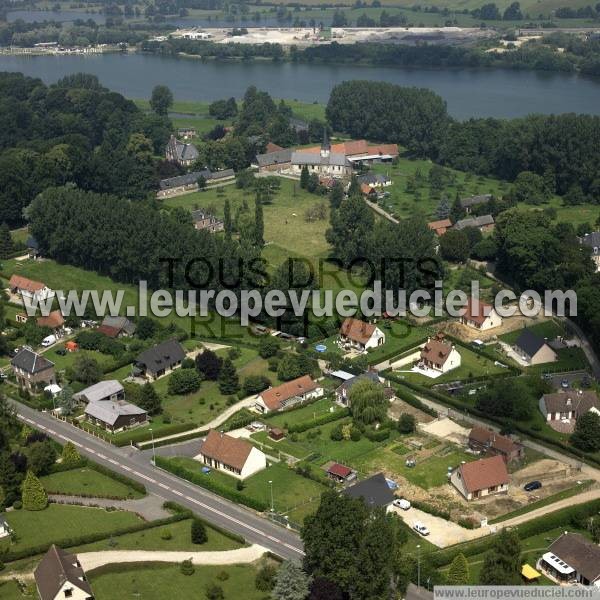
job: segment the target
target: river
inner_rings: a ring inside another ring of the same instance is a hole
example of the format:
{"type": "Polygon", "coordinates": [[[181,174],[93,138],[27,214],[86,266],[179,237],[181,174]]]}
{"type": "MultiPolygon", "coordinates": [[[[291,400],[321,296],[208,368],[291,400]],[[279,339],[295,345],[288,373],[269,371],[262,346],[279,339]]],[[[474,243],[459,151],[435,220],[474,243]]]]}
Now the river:
{"type": "Polygon", "coordinates": [[[334,85],[344,80],[364,79],[432,89],[446,100],[449,112],[456,118],[483,117],[514,117],[534,113],[559,113],[568,112],[600,114],[600,80],[586,78],[571,74],[524,71],[471,69],[445,70],[409,69],[369,66],[278,63],[267,61],[237,62],[176,58],[134,53],[116,54],[82,56],[20,56],[0,55],[0,71],[19,71],[51,83],[70,73],[85,72],[97,75],[104,85],[131,98],[148,98],[154,85],[164,84],[170,87],[176,99],[207,101],[234,96],[240,98],[248,86],[254,85],[278,98],[288,98],[308,102],[326,102],[334,85]]]}

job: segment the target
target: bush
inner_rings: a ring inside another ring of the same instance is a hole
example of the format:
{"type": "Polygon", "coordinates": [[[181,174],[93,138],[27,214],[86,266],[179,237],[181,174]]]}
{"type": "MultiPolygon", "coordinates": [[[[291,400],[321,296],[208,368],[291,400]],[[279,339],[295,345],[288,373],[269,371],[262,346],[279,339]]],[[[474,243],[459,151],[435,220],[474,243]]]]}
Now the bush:
{"type": "Polygon", "coordinates": [[[197,544],[202,544],[206,543],[208,538],[206,530],[204,524],[201,520],[194,518],[191,525],[191,539],[192,543],[197,544]]]}
{"type": "Polygon", "coordinates": [[[170,375],[167,389],[169,394],[174,395],[183,395],[192,393],[198,390],[201,384],[201,377],[195,370],[189,369],[180,369],[175,371],[170,375]]]}
{"type": "Polygon", "coordinates": [[[45,490],[42,484],[32,471],[28,471],[22,486],[22,497],[23,507],[28,511],[35,511],[44,510],[48,504],[48,498],[45,490]]]}
{"type": "Polygon", "coordinates": [[[14,510],[20,510],[23,508],[23,504],[22,501],[18,500],[15,500],[12,506],[14,510]]]}
{"type": "Polygon", "coordinates": [[[261,375],[252,375],[245,378],[243,384],[243,396],[249,396],[263,391],[271,386],[271,382],[267,376],[261,375]]]}
{"type": "Polygon", "coordinates": [[[180,571],[183,575],[188,576],[194,575],[195,569],[190,559],[186,559],[181,563],[180,567],[180,571]]]}
{"type": "Polygon", "coordinates": [[[216,584],[212,583],[206,586],[205,591],[206,596],[207,600],[224,600],[225,596],[222,588],[216,584]]]}
{"type": "Polygon", "coordinates": [[[279,350],[280,344],[278,339],[270,336],[261,339],[259,343],[258,353],[262,358],[267,359],[276,356],[279,350]]]}
{"type": "Polygon", "coordinates": [[[314,427],[320,426],[348,417],[350,413],[348,408],[337,410],[332,413],[328,413],[316,419],[291,425],[287,428],[289,433],[302,433],[314,427]]]}
{"type": "Polygon", "coordinates": [[[216,576],[217,579],[221,581],[227,581],[229,578],[229,574],[225,571],[220,571],[216,576]]]}
{"type": "Polygon", "coordinates": [[[181,368],[184,369],[190,369],[194,368],[195,365],[195,361],[191,358],[188,357],[184,358],[181,364],[181,368]]]}
{"type": "Polygon", "coordinates": [[[166,540],[165,541],[173,539],[172,538],[172,534],[170,530],[166,529],[162,531],[160,536],[162,540],[166,540]]]}
{"type": "Polygon", "coordinates": [[[273,565],[268,564],[261,567],[258,571],[255,578],[255,586],[257,590],[264,592],[270,592],[274,587],[275,583],[275,579],[277,571],[273,565]]]}
{"type": "Polygon", "coordinates": [[[398,432],[405,434],[413,433],[416,429],[416,420],[414,416],[410,414],[406,413],[401,413],[398,423],[398,432]]]}

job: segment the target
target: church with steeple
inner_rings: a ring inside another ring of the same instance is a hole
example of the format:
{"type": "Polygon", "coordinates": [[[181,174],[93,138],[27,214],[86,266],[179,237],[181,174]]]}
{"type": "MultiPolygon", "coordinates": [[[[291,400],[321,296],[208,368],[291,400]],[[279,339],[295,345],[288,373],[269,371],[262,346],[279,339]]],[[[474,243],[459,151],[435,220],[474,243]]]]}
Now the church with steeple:
{"type": "Polygon", "coordinates": [[[303,150],[293,151],[291,157],[291,167],[292,173],[299,176],[305,166],[309,174],[316,173],[320,177],[345,178],[350,176],[352,172],[352,164],[348,159],[345,154],[332,152],[327,130],[325,128],[323,139],[319,153],[313,151],[303,150]]]}

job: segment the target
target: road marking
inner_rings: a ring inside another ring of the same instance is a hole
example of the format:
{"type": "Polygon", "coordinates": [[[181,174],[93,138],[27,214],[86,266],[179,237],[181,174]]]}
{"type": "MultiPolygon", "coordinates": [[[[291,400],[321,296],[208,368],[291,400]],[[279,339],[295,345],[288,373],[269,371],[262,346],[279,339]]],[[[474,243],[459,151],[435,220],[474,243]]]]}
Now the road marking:
{"type": "Polygon", "coordinates": [[[107,458],[106,456],[100,453],[97,453],[97,456],[101,459],[106,460],[107,458]]]}
{"type": "Polygon", "coordinates": [[[161,482],[158,482],[158,485],[164,489],[169,490],[171,489],[168,486],[161,482]]]}
{"type": "Polygon", "coordinates": [[[116,461],[116,460],[109,458],[108,461],[109,462],[112,464],[117,465],[121,464],[116,461]]]}

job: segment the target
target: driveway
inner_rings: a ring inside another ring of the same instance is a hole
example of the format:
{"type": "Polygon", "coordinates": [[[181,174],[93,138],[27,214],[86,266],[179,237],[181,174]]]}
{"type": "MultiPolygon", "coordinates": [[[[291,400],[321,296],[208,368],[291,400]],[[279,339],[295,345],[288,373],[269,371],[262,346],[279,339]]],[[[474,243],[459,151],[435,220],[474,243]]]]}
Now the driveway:
{"type": "Polygon", "coordinates": [[[412,528],[416,522],[421,522],[429,529],[430,533],[425,539],[437,546],[442,548],[463,542],[483,537],[496,530],[495,526],[488,526],[475,529],[467,529],[453,522],[437,517],[413,507],[406,511],[396,507],[393,507],[394,512],[400,516],[404,521],[408,525],[412,528]]]}

